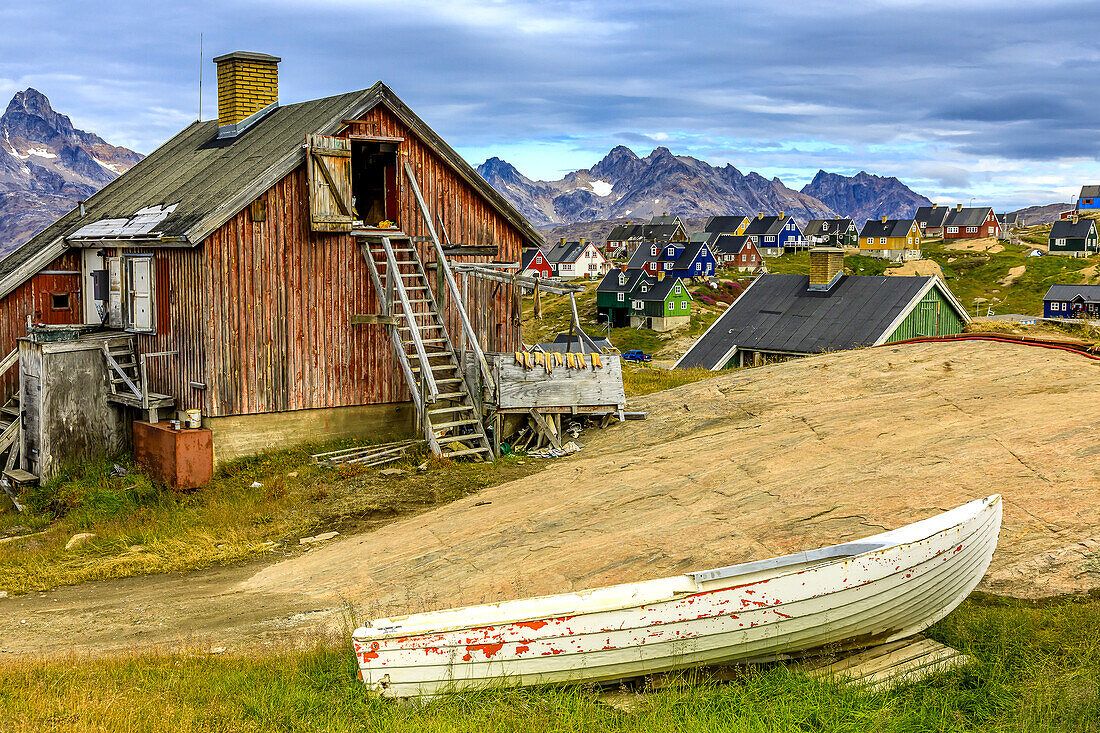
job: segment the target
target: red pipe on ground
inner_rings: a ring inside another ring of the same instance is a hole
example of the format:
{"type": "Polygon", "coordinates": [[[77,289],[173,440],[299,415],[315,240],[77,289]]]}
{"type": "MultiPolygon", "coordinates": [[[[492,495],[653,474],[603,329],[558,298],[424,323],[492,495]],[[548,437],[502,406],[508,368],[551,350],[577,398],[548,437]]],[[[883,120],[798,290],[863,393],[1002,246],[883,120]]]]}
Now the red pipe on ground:
{"type": "Polygon", "coordinates": [[[1065,351],[1077,354],[1093,360],[1100,361],[1100,356],[1091,352],[1097,348],[1073,342],[1049,341],[1024,337],[1018,337],[996,334],[976,334],[961,334],[953,336],[933,337],[923,337],[882,344],[884,346],[913,343],[928,343],[970,340],[990,341],[1040,347],[1065,351]]]}

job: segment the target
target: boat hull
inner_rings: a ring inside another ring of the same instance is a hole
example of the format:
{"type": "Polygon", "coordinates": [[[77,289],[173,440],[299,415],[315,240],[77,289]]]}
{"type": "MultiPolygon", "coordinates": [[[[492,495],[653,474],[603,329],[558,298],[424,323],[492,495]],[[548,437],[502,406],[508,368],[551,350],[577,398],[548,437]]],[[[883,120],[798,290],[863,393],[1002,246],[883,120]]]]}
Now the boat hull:
{"type": "Polygon", "coordinates": [[[433,696],[447,691],[500,686],[614,680],[705,664],[760,662],[786,658],[829,644],[871,645],[903,638],[923,630],[956,608],[984,576],[996,547],[1001,521],[1001,497],[992,496],[918,523],[857,542],[765,561],[590,591],[377,620],[353,633],[353,642],[363,681],[381,695],[399,697],[433,696]]]}

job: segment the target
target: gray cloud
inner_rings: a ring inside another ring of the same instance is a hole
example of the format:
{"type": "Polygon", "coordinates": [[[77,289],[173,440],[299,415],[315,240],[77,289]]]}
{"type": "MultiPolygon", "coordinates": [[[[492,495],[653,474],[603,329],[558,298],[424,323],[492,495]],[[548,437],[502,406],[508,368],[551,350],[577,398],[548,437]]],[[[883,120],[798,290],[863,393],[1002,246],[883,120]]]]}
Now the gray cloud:
{"type": "Polygon", "coordinates": [[[1093,159],[1100,154],[1094,105],[1100,82],[1093,72],[1099,62],[1100,15],[1090,0],[1067,0],[1023,6],[984,0],[854,2],[837,0],[662,3],[650,2],[514,2],[411,0],[400,5],[369,0],[198,3],[181,4],[53,2],[0,10],[0,93],[36,85],[77,122],[114,141],[148,151],[197,115],[198,33],[205,32],[206,116],[213,114],[213,68],[209,56],[240,47],[282,55],[281,96],[287,102],[360,88],[382,78],[447,139],[470,150],[533,145],[597,154],[614,144],[669,145],[677,153],[717,156],[747,170],[807,178],[819,167],[914,177],[951,189],[987,179],[978,168],[990,159],[1036,169],[1052,161],[1093,159]]]}

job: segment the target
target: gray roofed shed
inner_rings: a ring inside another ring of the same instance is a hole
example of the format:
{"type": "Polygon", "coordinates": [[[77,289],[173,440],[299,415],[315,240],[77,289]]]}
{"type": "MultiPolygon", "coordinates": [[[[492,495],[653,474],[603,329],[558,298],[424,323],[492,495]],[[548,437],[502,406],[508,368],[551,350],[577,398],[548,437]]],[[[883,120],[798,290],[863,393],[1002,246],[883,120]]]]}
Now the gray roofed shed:
{"type": "MultiPolygon", "coordinates": [[[[722,368],[735,350],[796,354],[809,354],[871,346],[883,339],[896,320],[938,280],[934,277],[844,276],[828,291],[810,291],[808,275],[769,274],[758,277],[677,363],[676,367],[722,368]]],[[[967,319],[963,308],[956,304],[961,317],[967,319]]]]}

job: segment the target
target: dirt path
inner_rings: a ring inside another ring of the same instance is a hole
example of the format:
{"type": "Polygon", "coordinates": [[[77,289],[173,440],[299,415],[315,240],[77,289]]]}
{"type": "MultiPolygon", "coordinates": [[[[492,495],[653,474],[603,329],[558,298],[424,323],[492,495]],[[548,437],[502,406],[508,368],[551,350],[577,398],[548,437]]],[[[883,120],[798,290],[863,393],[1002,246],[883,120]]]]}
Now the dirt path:
{"type": "Polygon", "coordinates": [[[349,601],[360,618],[637,580],[769,556],[854,539],[916,520],[979,496],[1000,492],[1006,499],[1001,543],[982,588],[995,593],[1031,597],[1077,592],[1100,586],[1100,442],[1093,437],[1100,394],[1100,365],[1063,352],[993,343],[911,344],[823,356],[739,372],[638,400],[631,408],[649,410],[649,420],[621,425],[591,437],[582,452],[532,476],[273,565],[97,584],[0,602],[0,636],[6,653],[63,649],[97,651],[204,640],[223,646],[301,638],[303,630],[343,625],[341,609],[349,601]]]}

